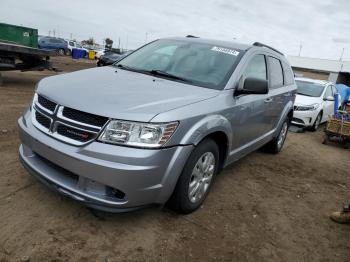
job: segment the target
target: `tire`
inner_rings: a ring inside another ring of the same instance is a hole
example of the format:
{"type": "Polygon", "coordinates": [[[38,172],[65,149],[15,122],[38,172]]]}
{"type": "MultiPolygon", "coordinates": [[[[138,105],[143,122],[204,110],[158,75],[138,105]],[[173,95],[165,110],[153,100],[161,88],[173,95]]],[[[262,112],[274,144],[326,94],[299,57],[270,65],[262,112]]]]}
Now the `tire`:
{"type": "Polygon", "coordinates": [[[289,118],[287,116],[286,118],[279,129],[278,136],[276,137],[271,141],[263,147],[263,151],[270,153],[276,154],[280,152],[282,149],[286,138],[288,133],[288,129],[290,124],[289,118]]]}
{"type": "Polygon", "coordinates": [[[322,143],[322,144],[327,145],[328,145],[330,139],[329,136],[330,135],[324,134],[324,139],[322,143]]]}
{"type": "Polygon", "coordinates": [[[189,157],[175,187],[174,191],[167,204],[168,207],[176,212],[184,214],[188,214],[194,211],[200,207],[208,194],[215,177],[218,171],[219,163],[219,149],[216,143],[211,139],[205,139],[195,148],[189,157]],[[210,165],[204,165],[207,160],[210,165]],[[203,168],[207,171],[202,172],[203,168]]]}
{"type": "Polygon", "coordinates": [[[317,116],[313,125],[310,129],[312,132],[318,131],[317,130],[321,122],[322,118],[322,112],[320,112],[317,116]]]}
{"type": "Polygon", "coordinates": [[[63,49],[59,49],[58,48],[57,53],[62,56],[65,55],[65,50],[63,49]]]}
{"type": "Polygon", "coordinates": [[[65,55],[70,56],[71,56],[71,50],[69,48],[65,53],[65,55]]]}

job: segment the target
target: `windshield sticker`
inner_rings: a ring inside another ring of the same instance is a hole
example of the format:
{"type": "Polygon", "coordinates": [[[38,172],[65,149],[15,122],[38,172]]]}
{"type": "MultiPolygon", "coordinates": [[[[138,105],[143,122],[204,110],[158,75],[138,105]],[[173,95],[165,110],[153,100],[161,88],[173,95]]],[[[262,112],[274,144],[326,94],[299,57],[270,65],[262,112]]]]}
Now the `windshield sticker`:
{"type": "Polygon", "coordinates": [[[210,49],[213,51],[219,52],[235,56],[238,56],[239,54],[239,52],[235,50],[221,47],[219,47],[215,46],[210,49]]]}

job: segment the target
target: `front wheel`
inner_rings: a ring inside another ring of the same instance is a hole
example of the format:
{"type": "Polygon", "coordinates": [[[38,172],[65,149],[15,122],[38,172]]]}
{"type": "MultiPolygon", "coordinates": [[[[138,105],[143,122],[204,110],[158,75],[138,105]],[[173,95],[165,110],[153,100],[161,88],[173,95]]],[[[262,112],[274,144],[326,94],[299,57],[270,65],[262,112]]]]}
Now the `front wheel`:
{"type": "Polygon", "coordinates": [[[322,117],[322,113],[320,112],[316,118],[314,123],[312,127],[309,129],[314,132],[317,131],[318,128],[321,122],[322,117]]]}
{"type": "Polygon", "coordinates": [[[287,117],[282,124],[282,126],[281,126],[277,137],[276,137],[262,148],[269,153],[273,153],[275,154],[279,153],[282,149],[286,138],[287,136],[289,125],[289,118],[287,117]]]}
{"type": "Polygon", "coordinates": [[[218,171],[219,155],[219,150],[217,145],[212,139],[205,139],[194,149],[186,163],[181,175],[180,176],[174,191],[167,204],[170,208],[179,213],[187,214],[192,212],[199,208],[208,194],[214,178],[218,171]]]}

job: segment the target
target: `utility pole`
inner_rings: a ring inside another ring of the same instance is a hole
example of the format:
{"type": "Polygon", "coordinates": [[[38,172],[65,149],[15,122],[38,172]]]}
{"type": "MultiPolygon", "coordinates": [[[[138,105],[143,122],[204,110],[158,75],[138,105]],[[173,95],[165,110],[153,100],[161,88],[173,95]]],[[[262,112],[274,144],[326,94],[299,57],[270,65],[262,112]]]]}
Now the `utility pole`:
{"type": "Polygon", "coordinates": [[[51,30],[49,30],[48,35],[51,36],[51,30]]]}
{"type": "Polygon", "coordinates": [[[302,49],[302,44],[300,44],[299,49],[299,53],[298,55],[300,58],[302,49]]]}
{"type": "Polygon", "coordinates": [[[56,33],[54,28],[53,31],[53,35],[55,38],[55,33],[56,33]]]}
{"type": "Polygon", "coordinates": [[[342,61],[343,60],[343,56],[344,54],[345,48],[343,48],[341,54],[339,61],[342,61]]]}
{"type": "Polygon", "coordinates": [[[72,33],[70,33],[70,40],[72,40],[72,33]]]}

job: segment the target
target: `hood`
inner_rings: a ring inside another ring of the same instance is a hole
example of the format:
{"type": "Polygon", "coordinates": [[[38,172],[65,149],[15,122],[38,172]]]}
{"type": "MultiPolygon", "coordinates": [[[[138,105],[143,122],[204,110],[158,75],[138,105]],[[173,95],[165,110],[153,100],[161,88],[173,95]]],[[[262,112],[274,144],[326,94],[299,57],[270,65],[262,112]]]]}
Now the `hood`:
{"type": "Polygon", "coordinates": [[[306,96],[298,94],[296,94],[295,105],[310,105],[318,103],[319,105],[321,98],[319,97],[314,97],[306,96]]]}
{"type": "Polygon", "coordinates": [[[137,121],[149,121],[157,114],[216,96],[221,91],[186,84],[159,78],[139,73],[118,69],[112,66],[89,69],[50,77],[41,80],[38,86],[37,92],[61,105],[82,111],[112,118],[137,121]]]}

